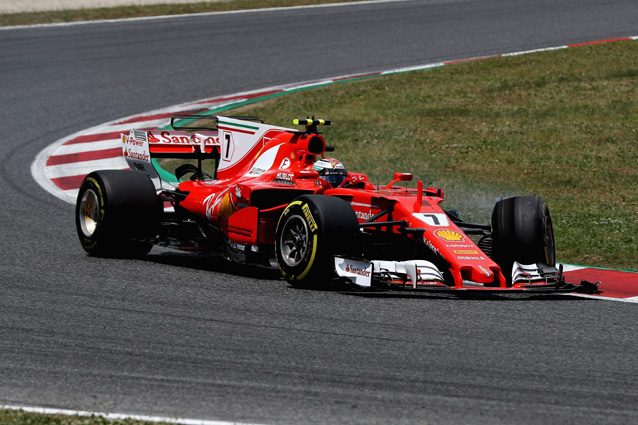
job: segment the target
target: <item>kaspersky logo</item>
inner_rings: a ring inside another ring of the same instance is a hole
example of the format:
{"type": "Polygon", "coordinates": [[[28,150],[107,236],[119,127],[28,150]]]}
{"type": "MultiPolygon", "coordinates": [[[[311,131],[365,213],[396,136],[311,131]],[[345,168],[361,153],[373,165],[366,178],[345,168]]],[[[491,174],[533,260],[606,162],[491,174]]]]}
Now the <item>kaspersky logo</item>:
{"type": "Polygon", "coordinates": [[[350,273],[364,277],[370,277],[370,271],[366,269],[362,268],[359,268],[353,265],[347,264],[345,270],[348,273],[350,273]]]}

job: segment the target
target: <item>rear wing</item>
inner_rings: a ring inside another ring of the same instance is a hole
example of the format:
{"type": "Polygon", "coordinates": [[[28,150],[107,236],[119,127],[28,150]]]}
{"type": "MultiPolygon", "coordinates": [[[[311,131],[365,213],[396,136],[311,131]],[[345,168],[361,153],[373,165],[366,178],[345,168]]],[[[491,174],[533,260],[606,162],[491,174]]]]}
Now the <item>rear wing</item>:
{"type": "Polygon", "coordinates": [[[177,130],[165,130],[163,131],[147,131],[146,134],[148,142],[150,156],[153,158],[174,158],[197,159],[206,159],[208,158],[219,159],[220,151],[220,144],[217,135],[217,131],[206,131],[189,133],[189,132],[177,130]]]}
{"type": "Polygon", "coordinates": [[[131,130],[130,133],[121,133],[123,156],[128,160],[150,161],[151,158],[196,158],[200,157],[219,158],[219,142],[216,131],[212,132],[191,133],[174,130],[131,130]]]}
{"type": "Polygon", "coordinates": [[[169,158],[198,159],[198,168],[201,168],[201,161],[205,159],[219,160],[219,142],[216,131],[198,132],[191,133],[177,130],[131,130],[130,132],[121,134],[123,156],[131,169],[143,172],[149,176],[157,188],[161,188],[160,177],[151,160],[155,158],[169,158]]]}

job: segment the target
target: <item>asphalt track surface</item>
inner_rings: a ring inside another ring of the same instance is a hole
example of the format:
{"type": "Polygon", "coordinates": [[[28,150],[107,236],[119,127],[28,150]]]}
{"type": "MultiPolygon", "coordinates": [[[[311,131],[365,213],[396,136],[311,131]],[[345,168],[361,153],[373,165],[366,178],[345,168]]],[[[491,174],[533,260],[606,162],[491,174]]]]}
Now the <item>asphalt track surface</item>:
{"type": "Polygon", "coordinates": [[[171,19],[0,31],[0,236],[0,404],[20,404],[263,423],[350,423],[597,424],[638,422],[638,340],[636,305],[560,297],[509,301],[361,295],[330,291],[295,290],[268,273],[162,253],[151,254],[145,261],[106,260],[86,257],[76,238],[72,207],[42,190],[31,178],[29,167],[37,152],[51,142],[81,129],[124,116],[190,100],[302,80],[635,34],[638,22],[638,3],[634,0],[524,0],[452,1],[443,0],[171,19]]]}

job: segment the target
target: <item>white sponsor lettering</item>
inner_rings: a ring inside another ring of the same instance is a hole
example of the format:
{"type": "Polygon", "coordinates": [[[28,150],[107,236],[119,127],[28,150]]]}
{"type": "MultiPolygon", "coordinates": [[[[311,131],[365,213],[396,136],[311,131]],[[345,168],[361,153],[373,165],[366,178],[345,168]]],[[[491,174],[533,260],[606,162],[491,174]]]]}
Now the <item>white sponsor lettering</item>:
{"type": "Polygon", "coordinates": [[[373,217],[373,216],[372,212],[369,212],[355,211],[355,214],[358,219],[364,220],[368,220],[373,217]]]}
{"type": "Polygon", "coordinates": [[[146,139],[145,135],[139,134],[139,132],[135,132],[135,134],[132,130],[128,136],[123,136],[122,140],[124,144],[123,149],[123,154],[126,159],[146,161],[150,161],[150,153],[146,139]]]}
{"type": "Polygon", "coordinates": [[[257,176],[262,174],[266,171],[264,169],[256,167],[253,167],[248,173],[248,175],[253,176],[257,176]]]}
{"type": "Polygon", "coordinates": [[[276,180],[279,180],[292,181],[294,174],[286,173],[277,173],[276,178],[276,180]]]}
{"type": "Polygon", "coordinates": [[[149,138],[152,142],[170,144],[201,144],[202,142],[206,145],[219,145],[218,137],[206,135],[196,133],[191,135],[182,133],[178,134],[167,131],[160,132],[160,139],[157,138],[149,131],[149,138]]]}
{"type": "Polygon", "coordinates": [[[486,260],[486,258],[482,256],[458,256],[457,258],[460,260],[473,261],[477,261],[486,260]]]}

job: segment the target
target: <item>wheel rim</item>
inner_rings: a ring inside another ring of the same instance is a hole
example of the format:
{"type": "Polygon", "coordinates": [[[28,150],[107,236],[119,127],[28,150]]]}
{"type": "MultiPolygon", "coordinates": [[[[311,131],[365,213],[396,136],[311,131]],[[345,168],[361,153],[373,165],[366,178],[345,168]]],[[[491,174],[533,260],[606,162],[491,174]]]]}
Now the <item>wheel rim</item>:
{"type": "Polygon", "coordinates": [[[94,190],[88,188],[84,193],[81,199],[79,215],[80,225],[82,232],[86,237],[90,237],[95,233],[98,224],[99,210],[99,204],[98,197],[94,190]]]}
{"type": "Polygon", "coordinates": [[[308,249],[309,241],[309,232],[307,224],[301,216],[297,215],[289,217],[284,226],[280,239],[280,252],[283,260],[289,267],[295,267],[302,263],[308,249]]]}

